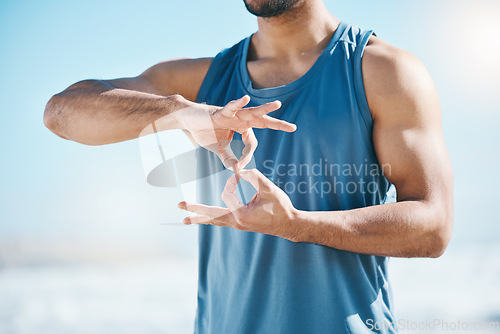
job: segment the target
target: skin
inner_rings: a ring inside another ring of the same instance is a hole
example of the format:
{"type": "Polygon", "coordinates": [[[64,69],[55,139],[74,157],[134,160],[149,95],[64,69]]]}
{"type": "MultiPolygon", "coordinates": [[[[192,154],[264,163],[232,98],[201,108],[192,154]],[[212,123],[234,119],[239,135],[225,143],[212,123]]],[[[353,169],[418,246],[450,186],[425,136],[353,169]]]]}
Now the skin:
{"type": "Polygon", "coordinates": [[[247,96],[230,102],[224,107],[194,103],[204,77],[211,63],[210,57],[202,59],[184,59],[167,61],[153,66],[137,77],[108,80],[84,80],[72,85],[62,92],[53,96],[48,102],[44,114],[44,122],[47,128],[63,138],[89,145],[100,145],[119,142],[136,138],[153,133],[173,129],[182,129],[192,141],[216,153],[227,168],[234,167],[236,172],[248,163],[257,146],[257,141],[251,128],[264,128],[292,132],[296,130],[296,125],[267,116],[271,112],[280,108],[281,102],[275,101],[258,107],[244,108],[251,99],[247,96]],[[242,133],[242,140],[246,145],[238,162],[229,146],[234,132],[242,133]]]}
{"type": "MultiPolygon", "coordinates": [[[[183,202],[179,203],[180,208],[199,215],[185,218],[184,224],[209,224],[281,237],[294,242],[314,243],[352,252],[395,257],[439,257],[445,250],[451,236],[453,208],[452,194],[453,182],[452,171],[441,128],[441,112],[436,89],[426,69],[416,57],[377,38],[372,36],[363,56],[362,67],[366,95],[374,121],[372,138],[380,165],[391,165],[391,173],[386,177],[397,187],[398,203],[344,211],[308,212],[297,210],[284,192],[257,170],[241,170],[239,165],[234,175],[228,180],[222,196],[227,208],[213,207],[183,202]],[[234,193],[240,177],[250,182],[258,190],[255,196],[247,206],[239,203],[234,193]]],[[[216,127],[225,139],[232,137],[230,131],[249,131],[256,121],[260,127],[271,127],[261,115],[266,113],[261,109],[253,110],[252,121],[234,126],[235,118],[248,112],[243,107],[245,101],[236,102],[225,110],[192,104],[210,64],[210,59],[170,61],[156,65],[137,78],[78,83],[50,100],[46,110],[45,121],[48,127],[62,137],[90,144],[101,144],[135,138],[154,120],[161,118],[162,128],[182,128],[192,135],[216,127]],[[208,112],[211,124],[200,125],[195,129],[189,129],[187,125],[196,118],[205,118],[208,112]],[[231,130],[212,120],[217,111],[223,116],[226,123],[233,122],[231,130]]],[[[298,1],[292,9],[277,17],[258,18],[259,30],[252,38],[247,63],[248,70],[255,88],[271,87],[286,84],[299,78],[311,67],[334,33],[340,21],[328,13],[321,0],[298,1]]],[[[279,123],[280,130],[294,131],[293,125],[279,123]]],[[[255,145],[248,143],[247,158],[255,145]]],[[[277,104],[266,108],[278,108],[277,104]]],[[[250,2],[266,0],[246,0],[250,2]]]]}

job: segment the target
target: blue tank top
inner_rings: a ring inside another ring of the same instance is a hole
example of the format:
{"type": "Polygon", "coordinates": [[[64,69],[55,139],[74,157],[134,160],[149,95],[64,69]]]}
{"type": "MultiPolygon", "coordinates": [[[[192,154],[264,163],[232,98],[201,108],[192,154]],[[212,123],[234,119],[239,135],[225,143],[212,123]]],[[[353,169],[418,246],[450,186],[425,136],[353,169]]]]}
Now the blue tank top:
{"type": "MultiPolygon", "coordinates": [[[[362,79],[361,60],[364,49],[372,32],[341,22],[327,46],[307,73],[295,81],[280,87],[261,89],[253,89],[246,65],[250,36],[215,57],[200,89],[197,101],[220,106],[248,94],[251,98],[250,106],[263,104],[279,99],[283,107],[269,115],[298,125],[297,132],[291,133],[262,129],[254,129],[259,145],[254,155],[256,168],[286,192],[297,209],[312,211],[346,210],[382,204],[387,200],[390,184],[383,174],[375,153],[372,140],[372,118],[365,95],[362,79]]],[[[391,293],[387,272],[388,258],[358,254],[311,243],[296,243],[277,237],[223,227],[199,226],[199,277],[197,314],[195,324],[195,333],[251,334],[358,333],[394,333],[391,293]]],[[[220,197],[230,171],[211,174],[198,182],[199,202],[209,205],[225,206],[220,197]]],[[[202,148],[197,153],[198,168],[216,171],[223,169],[219,158],[202,148]]],[[[247,194],[246,202],[252,196],[247,194]]]]}

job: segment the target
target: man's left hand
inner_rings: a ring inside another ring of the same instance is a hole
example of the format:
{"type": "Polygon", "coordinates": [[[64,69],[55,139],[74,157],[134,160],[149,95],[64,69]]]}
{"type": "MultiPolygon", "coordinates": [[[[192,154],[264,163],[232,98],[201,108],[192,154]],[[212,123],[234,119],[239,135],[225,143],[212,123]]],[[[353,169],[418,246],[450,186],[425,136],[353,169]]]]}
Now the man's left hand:
{"type": "Polygon", "coordinates": [[[194,213],[198,214],[198,216],[186,217],[183,224],[202,224],[218,226],[230,227],[245,231],[261,233],[275,236],[294,241],[297,234],[297,230],[293,223],[296,210],[287,194],[259,171],[256,168],[251,170],[243,170],[236,174],[234,174],[228,179],[222,195],[222,199],[227,206],[226,208],[183,202],[178,203],[178,208],[194,213]],[[258,191],[248,204],[241,203],[235,193],[237,185],[240,177],[248,182],[258,191]]]}

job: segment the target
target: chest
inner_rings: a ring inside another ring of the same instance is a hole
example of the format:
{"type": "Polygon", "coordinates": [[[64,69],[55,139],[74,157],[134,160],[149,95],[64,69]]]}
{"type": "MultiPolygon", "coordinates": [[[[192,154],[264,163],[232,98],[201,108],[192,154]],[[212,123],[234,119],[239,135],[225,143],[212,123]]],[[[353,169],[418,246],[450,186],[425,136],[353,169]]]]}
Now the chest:
{"type": "Polygon", "coordinates": [[[311,85],[310,89],[306,89],[283,100],[283,107],[270,115],[297,125],[297,131],[290,133],[260,129],[254,130],[259,142],[259,148],[256,153],[257,161],[262,162],[271,159],[282,161],[298,161],[302,163],[311,163],[328,156],[329,161],[344,160],[354,152],[359,152],[365,149],[370,140],[364,130],[355,101],[349,95],[333,89],[319,85],[311,85]]]}
{"type": "Polygon", "coordinates": [[[287,59],[267,59],[248,61],[246,65],[250,77],[252,82],[253,88],[259,89],[283,86],[297,80],[307,73],[312,67],[320,54],[306,54],[287,59]]]}

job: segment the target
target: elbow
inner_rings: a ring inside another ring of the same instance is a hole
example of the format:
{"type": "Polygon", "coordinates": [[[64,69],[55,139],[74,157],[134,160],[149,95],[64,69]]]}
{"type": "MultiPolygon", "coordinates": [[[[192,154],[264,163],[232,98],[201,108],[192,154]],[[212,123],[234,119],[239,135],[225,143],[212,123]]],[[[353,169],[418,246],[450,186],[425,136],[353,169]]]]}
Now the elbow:
{"type": "Polygon", "coordinates": [[[425,257],[434,258],[438,258],[442,256],[446,250],[450,240],[451,234],[452,233],[444,232],[435,232],[435,233],[432,237],[429,243],[430,245],[428,249],[427,254],[425,254],[425,257]]]}
{"type": "Polygon", "coordinates": [[[434,258],[438,258],[442,256],[446,250],[450,241],[452,233],[452,229],[453,221],[452,213],[442,213],[436,221],[435,226],[429,233],[427,237],[427,251],[424,257],[434,258]]]}
{"type": "Polygon", "coordinates": [[[407,246],[403,248],[399,255],[400,257],[411,258],[439,258],[445,253],[452,235],[453,217],[453,213],[452,205],[448,206],[441,206],[434,205],[419,208],[420,215],[419,222],[413,227],[419,227],[414,230],[415,234],[412,234],[405,244],[407,246]]]}
{"type": "Polygon", "coordinates": [[[47,103],[44,111],[43,120],[45,127],[57,135],[65,139],[70,139],[62,133],[69,130],[62,126],[67,124],[65,121],[71,117],[71,110],[74,109],[75,102],[75,98],[84,91],[100,89],[104,83],[99,80],[83,80],[72,85],[63,91],[51,97],[47,103]]]}
{"type": "Polygon", "coordinates": [[[48,102],[45,108],[43,118],[43,122],[46,128],[61,138],[69,140],[69,138],[63,134],[62,122],[61,118],[63,117],[61,113],[61,109],[59,105],[59,101],[60,97],[58,93],[52,97],[48,102]]]}
{"type": "Polygon", "coordinates": [[[60,136],[60,119],[59,121],[60,116],[57,105],[58,105],[57,98],[58,100],[58,95],[54,95],[48,102],[46,106],[44,111],[43,120],[45,127],[54,133],[60,136]]]}

